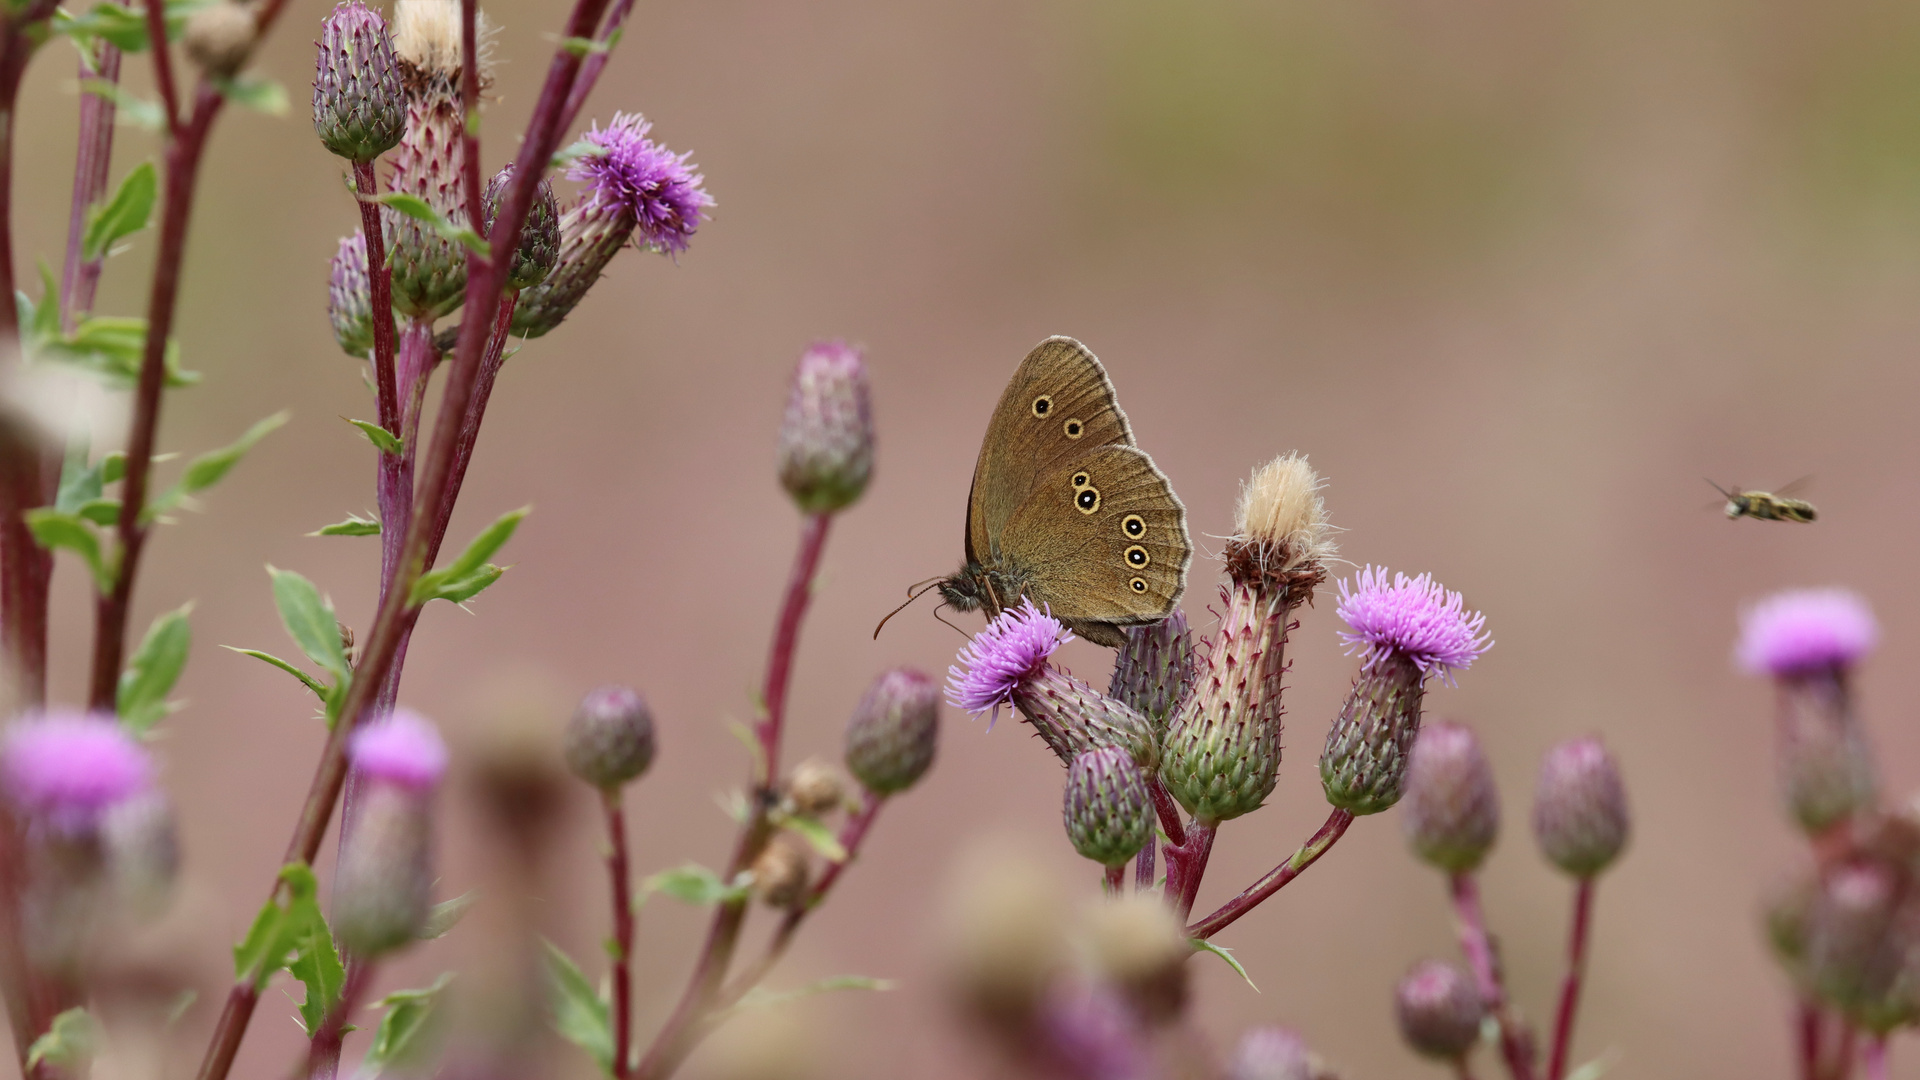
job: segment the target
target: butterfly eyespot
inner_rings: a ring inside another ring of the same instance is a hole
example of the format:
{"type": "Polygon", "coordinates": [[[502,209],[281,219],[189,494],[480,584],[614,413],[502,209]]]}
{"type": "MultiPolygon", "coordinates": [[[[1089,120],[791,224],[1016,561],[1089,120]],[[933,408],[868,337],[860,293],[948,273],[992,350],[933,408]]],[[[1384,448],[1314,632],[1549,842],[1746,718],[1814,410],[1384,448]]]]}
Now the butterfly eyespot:
{"type": "Polygon", "coordinates": [[[1149,553],[1141,545],[1133,545],[1126,549],[1125,554],[1126,561],[1135,568],[1145,567],[1150,561],[1149,553]]]}
{"type": "Polygon", "coordinates": [[[1098,510],[1100,503],[1100,496],[1097,489],[1089,486],[1081,489],[1074,499],[1077,508],[1084,514],[1091,514],[1098,510]]]}
{"type": "Polygon", "coordinates": [[[1129,514],[1123,520],[1122,524],[1123,530],[1128,536],[1137,538],[1144,534],[1146,526],[1143,518],[1137,514],[1129,514]]]}
{"type": "Polygon", "coordinates": [[[1078,418],[1071,418],[1063,423],[1064,434],[1070,439],[1077,439],[1083,436],[1085,430],[1083,421],[1078,418]]]}
{"type": "Polygon", "coordinates": [[[1076,489],[1084,488],[1090,484],[1090,478],[1089,474],[1083,471],[1075,474],[1071,480],[1072,486],[1076,489]]]}
{"type": "Polygon", "coordinates": [[[1129,586],[1135,593],[1146,593],[1148,585],[1145,579],[1140,577],[1134,577],[1129,581],[1129,586]]]}
{"type": "Polygon", "coordinates": [[[1032,414],[1037,418],[1045,418],[1049,413],[1052,407],[1052,401],[1050,395],[1042,395],[1035,399],[1031,407],[1032,414]]]}

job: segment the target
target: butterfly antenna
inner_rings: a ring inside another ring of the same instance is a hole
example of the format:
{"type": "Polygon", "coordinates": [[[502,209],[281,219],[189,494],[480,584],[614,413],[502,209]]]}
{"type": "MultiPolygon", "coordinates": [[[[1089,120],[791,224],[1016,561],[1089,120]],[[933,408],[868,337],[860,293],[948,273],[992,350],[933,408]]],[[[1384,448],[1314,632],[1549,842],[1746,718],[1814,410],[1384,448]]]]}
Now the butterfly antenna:
{"type": "Polygon", "coordinates": [[[873,637],[876,641],[881,630],[890,619],[922,596],[932,587],[945,578],[937,576],[909,586],[907,600],[883,617],[874,631],[873,637]]]}

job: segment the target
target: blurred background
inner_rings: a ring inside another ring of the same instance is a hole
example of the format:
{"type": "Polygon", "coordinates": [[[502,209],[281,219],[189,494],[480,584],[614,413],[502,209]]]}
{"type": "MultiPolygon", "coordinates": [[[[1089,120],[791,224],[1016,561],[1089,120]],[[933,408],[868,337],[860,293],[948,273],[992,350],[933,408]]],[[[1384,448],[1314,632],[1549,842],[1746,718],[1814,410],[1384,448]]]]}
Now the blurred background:
{"type": "MultiPolygon", "coordinates": [[[[531,501],[506,577],[467,611],[436,605],[415,637],[402,698],[448,728],[460,759],[503,724],[557,731],[580,693],[607,680],[642,687],[662,723],[662,762],[628,797],[641,869],[724,860],[732,826],[713,801],[747,770],[726,722],[749,718],[798,521],[773,477],[773,440],[790,366],[808,340],[842,335],[869,349],[881,446],[873,487],[836,526],[795,679],[790,752],[837,758],[842,725],[871,675],[896,663],[942,672],[962,640],[923,603],[869,637],[908,584],[958,565],[967,482],[988,413],[1020,356],[1048,333],[1077,335],[1105,360],[1139,436],[1184,497],[1203,554],[1229,529],[1236,486],[1255,464],[1288,449],[1311,455],[1347,559],[1435,575],[1485,612],[1497,647],[1427,706],[1480,728],[1502,783],[1508,823],[1484,885],[1519,1003],[1539,1019],[1557,984],[1569,885],[1537,859],[1525,821],[1539,754],[1564,736],[1598,731],[1624,764],[1636,821],[1631,850],[1600,887],[1593,967],[1575,1060],[1609,1053],[1617,1076],[1787,1077],[1789,997],[1757,930],[1757,899],[1797,849],[1772,793],[1770,692],[1728,661],[1741,605],[1782,586],[1842,583],[1870,597],[1885,632],[1860,688],[1890,798],[1920,787],[1920,736],[1900,674],[1920,655],[1920,439],[1920,7],[1883,0],[1629,0],[1607,5],[1480,0],[1004,0],[643,3],[588,111],[643,110],[666,145],[693,152],[719,207],[679,262],[629,252],[563,328],[512,358],[497,390],[452,538],[531,501]],[[1704,480],[1773,488],[1810,473],[1815,526],[1724,520],[1704,480]]],[[[358,365],[335,350],[324,315],[327,258],[356,220],[338,165],[311,135],[304,109],[320,3],[299,0],[258,65],[289,87],[291,115],[231,114],[215,137],[188,262],[180,336],[205,385],[170,396],[161,448],[201,451],[283,406],[295,413],[206,503],[151,544],[134,624],[192,599],[196,649],[161,751],[184,818],[194,955],[209,988],[184,1021],[193,1052],[216,1010],[228,953],[265,893],[323,737],[304,690],[222,644],[286,651],[263,565],[307,573],[361,630],[372,616],[376,542],[303,535],[372,505],[373,452],[339,417],[371,415],[358,365]]],[[[956,1078],[990,1073],[947,1017],[936,980],[940,912],[960,853],[983,842],[1039,852],[1085,898],[1099,877],[1059,828],[1060,766],[1017,722],[988,727],[950,710],[935,772],[885,813],[868,851],[770,984],[855,972],[899,980],[892,993],[815,998],[796,1008],[823,1076],[956,1078]]],[[[1224,1041],[1255,1022],[1294,1025],[1350,1078],[1435,1075],[1393,1036],[1391,986],[1417,957],[1456,955],[1441,880],[1408,857],[1392,813],[1360,822],[1313,872],[1222,935],[1261,988],[1200,957],[1196,1022],[1224,1041]]],[[[1353,671],[1326,594],[1294,635],[1287,757],[1270,807],[1224,828],[1199,905],[1207,910],[1290,852],[1325,816],[1313,762],[1353,671]]],[[[62,247],[76,110],[71,50],[56,44],[35,63],[22,120],[18,258],[23,272],[62,247]]],[[[564,12],[557,2],[495,4],[498,72],[485,138],[489,169],[509,158],[564,12]]],[[[548,934],[591,962],[607,920],[597,824],[582,790],[541,916],[548,934]]],[[[659,898],[641,916],[641,1032],[651,1032],[680,990],[705,914],[659,898]]],[[[88,632],[82,573],[62,557],[55,628],[56,697],[78,699],[88,632]]],[[[472,921],[387,973],[392,988],[484,962],[485,895],[472,921]]],[[[440,892],[449,897],[485,882],[484,827],[455,789],[440,892]]],[[[298,1043],[290,998],[265,998],[236,1075],[277,1075],[298,1043]]],[[[141,312],[150,235],[108,269],[101,311],[141,312]]],[[[1218,563],[1200,558],[1184,605],[1207,628],[1218,563]]],[[[1110,653],[1076,643],[1065,663],[1103,685],[1110,653]]],[[[115,176],[154,146],[123,128],[115,176]]],[[[1895,1073],[1920,1078],[1920,1047],[1898,1040],[1895,1073]]]]}

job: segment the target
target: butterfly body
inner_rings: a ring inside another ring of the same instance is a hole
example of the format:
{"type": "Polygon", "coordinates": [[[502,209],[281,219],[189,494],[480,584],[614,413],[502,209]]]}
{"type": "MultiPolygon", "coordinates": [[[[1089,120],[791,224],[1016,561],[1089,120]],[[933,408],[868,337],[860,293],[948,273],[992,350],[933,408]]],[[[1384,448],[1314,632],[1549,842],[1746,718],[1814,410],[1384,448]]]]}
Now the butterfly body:
{"type": "Polygon", "coordinates": [[[1113,648],[1125,642],[1124,627],[1158,621],[1172,612],[1182,593],[1192,552],[1182,504],[1150,457],[1137,447],[1110,380],[1094,355],[1073,338],[1053,337],[1038,345],[1019,366],[996,408],[981,449],[969,499],[965,563],[938,586],[947,603],[963,611],[984,610],[990,618],[1026,599],[1046,608],[1079,636],[1113,648]]]}

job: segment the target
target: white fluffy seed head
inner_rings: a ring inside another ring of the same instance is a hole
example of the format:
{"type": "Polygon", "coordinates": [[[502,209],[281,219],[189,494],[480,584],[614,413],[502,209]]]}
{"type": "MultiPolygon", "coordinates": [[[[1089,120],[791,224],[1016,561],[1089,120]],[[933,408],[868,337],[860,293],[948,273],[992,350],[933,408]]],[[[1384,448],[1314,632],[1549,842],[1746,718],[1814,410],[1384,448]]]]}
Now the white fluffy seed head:
{"type": "MultiPolygon", "coordinates": [[[[395,0],[391,30],[395,55],[406,64],[428,75],[453,80],[460,74],[462,63],[460,0],[395,0]]],[[[476,14],[476,42],[480,80],[483,88],[491,82],[491,55],[494,30],[483,11],[476,14]]]]}
{"type": "Polygon", "coordinates": [[[1242,488],[1236,510],[1235,539],[1268,550],[1285,550],[1285,569],[1309,561],[1322,561],[1336,551],[1319,490],[1323,483],[1304,457],[1296,453],[1279,456],[1257,468],[1242,488]]]}

